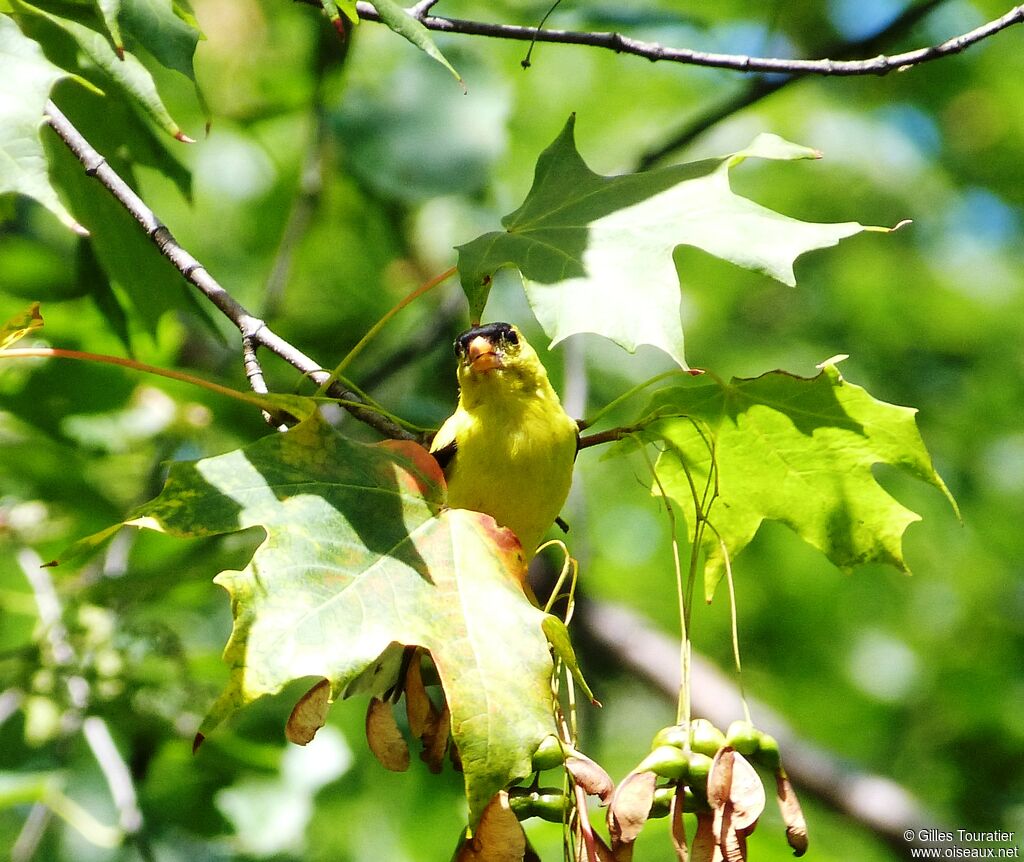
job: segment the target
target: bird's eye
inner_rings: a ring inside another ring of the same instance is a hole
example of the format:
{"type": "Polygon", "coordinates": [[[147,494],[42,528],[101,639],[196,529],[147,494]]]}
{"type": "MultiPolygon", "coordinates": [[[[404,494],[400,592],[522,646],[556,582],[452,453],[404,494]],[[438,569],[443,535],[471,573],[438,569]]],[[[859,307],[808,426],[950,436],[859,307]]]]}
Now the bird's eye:
{"type": "Polygon", "coordinates": [[[509,345],[518,345],[519,341],[517,333],[513,330],[509,329],[505,334],[505,339],[509,345]]]}

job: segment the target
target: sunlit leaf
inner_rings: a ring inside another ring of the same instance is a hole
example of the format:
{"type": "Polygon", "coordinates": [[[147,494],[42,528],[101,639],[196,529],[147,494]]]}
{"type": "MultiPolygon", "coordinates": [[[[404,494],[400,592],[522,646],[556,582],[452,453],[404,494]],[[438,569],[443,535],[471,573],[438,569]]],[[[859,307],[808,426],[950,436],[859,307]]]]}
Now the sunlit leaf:
{"type": "Polygon", "coordinates": [[[665,416],[646,429],[647,438],[661,440],[664,447],[655,467],[664,492],[682,509],[692,529],[696,519],[695,494],[713,530],[704,530],[702,545],[707,557],[705,588],[709,600],[724,571],[726,555],[733,559],[747,546],[765,519],[784,523],[845,571],[860,563],[883,562],[906,571],[901,539],[908,525],[921,519],[886,492],[873,475],[873,466],[887,463],[934,486],[956,505],[934,467],[915,424],[915,410],[878,401],[862,388],[844,380],[835,365],[828,365],[813,379],[777,371],[753,378],[670,387],[656,393],[648,411],[665,416]]]}
{"type": "Polygon", "coordinates": [[[727,156],[628,175],[608,177],[595,174],[579,155],[574,142],[574,118],[570,118],[562,133],[538,158],[533,185],[521,207],[501,220],[505,230],[487,233],[459,247],[459,271],[474,320],[481,318],[495,272],[508,265],[519,269],[531,307],[554,344],[574,333],[591,332],[604,335],[632,353],[641,344],[657,345],[685,368],[679,280],[672,254],[677,246],[688,245],[794,286],[793,262],[804,252],[835,245],[839,240],[870,228],[857,223],[815,224],[794,220],[732,193],[728,170],[748,158],[783,160],[817,158],[819,153],[767,134],[760,135],[747,148],[727,156]]]}
{"type": "Polygon", "coordinates": [[[374,669],[392,644],[418,645],[429,651],[441,679],[450,713],[451,732],[463,765],[472,823],[499,789],[531,771],[531,754],[554,729],[550,681],[552,661],[542,625],[545,614],[529,602],[521,585],[525,573],[521,547],[509,531],[498,528],[492,518],[474,512],[443,509],[444,483],[435,460],[416,444],[363,445],[340,436],[316,414],[285,433],[272,435],[237,451],[191,463],[174,463],[161,496],[132,513],[127,523],[183,536],[209,535],[260,526],[267,535],[245,570],[223,572],[215,579],[230,592],[236,624],[225,652],[232,679],[201,727],[200,739],[242,707],[298,678],[316,676],[329,680],[335,698],[374,669]]]}

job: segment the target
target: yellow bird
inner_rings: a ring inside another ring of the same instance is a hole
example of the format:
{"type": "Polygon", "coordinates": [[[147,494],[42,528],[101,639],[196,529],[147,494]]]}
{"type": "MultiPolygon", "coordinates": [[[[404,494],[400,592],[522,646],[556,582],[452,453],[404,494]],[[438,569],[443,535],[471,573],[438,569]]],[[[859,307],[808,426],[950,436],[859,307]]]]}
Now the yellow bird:
{"type": "Polygon", "coordinates": [[[467,330],[454,343],[460,394],[457,410],[443,423],[430,448],[446,473],[449,506],[488,513],[502,526],[510,528],[520,540],[528,562],[557,516],[568,495],[578,443],[578,426],[564,410],[537,355],[516,326],[505,323],[492,323],[467,330]]]}

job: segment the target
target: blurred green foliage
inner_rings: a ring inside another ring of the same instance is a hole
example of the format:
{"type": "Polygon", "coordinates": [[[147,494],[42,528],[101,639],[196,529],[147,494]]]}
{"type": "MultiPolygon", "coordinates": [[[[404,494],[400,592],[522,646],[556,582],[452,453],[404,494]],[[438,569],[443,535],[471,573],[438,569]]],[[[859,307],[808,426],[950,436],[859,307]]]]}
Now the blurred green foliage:
{"type": "MultiPolygon", "coordinates": [[[[796,290],[681,248],[688,361],[725,377],[781,368],[807,376],[823,358],[849,352],[842,373],[883,400],[918,407],[921,432],[965,517],[960,527],[938,493],[884,470],[879,480],[925,519],[906,538],[911,579],[879,566],[844,575],[786,530],[769,523],[735,563],[746,690],[783,713],[804,737],[867,769],[896,778],[951,827],[1024,830],[1024,428],[1024,355],[1019,348],[1024,310],[1024,54],[1021,31],[1011,29],[958,56],[882,78],[804,79],[712,126],[672,159],[730,153],[764,130],[825,152],[821,163],[739,167],[736,192],[808,221],[915,222],[889,237],[863,236],[798,261],[796,290]]],[[[103,825],[118,817],[95,757],[61,721],[74,712],[65,679],[79,675],[90,684],[89,713],[105,718],[132,772],[145,825],[143,844],[103,850],[56,817],[42,833],[34,859],[441,859],[450,855],[465,816],[459,775],[387,774],[366,754],[360,702],[336,704],[316,755],[285,746],[281,728],[298,690],[261,702],[191,755],[188,742],[228,672],[218,658],[231,626],[226,597],[209,581],[218,570],[243,566],[259,536],[186,541],[127,533],[81,571],[52,570],[75,660],[55,667],[23,567],[106,525],[159,490],[167,461],[225,452],[268,431],[255,411],[178,383],[59,360],[3,360],[0,370],[0,804],[12,797],[7,777],[40,773],[103,825]]],[[[452,247],[492,228],[525,197],[536,156],[575,110],[579,148],[599,173],[631,170],[642,155],[750,83],[741,75],[645,61],[581,47],[538,45],[524,71],[525,44],[439,35],[438,44],[469,85],[464,97],[446,71],[380,25],[361,24],[346,52],[315,8],[274,0],[192,0],[203,33],[195,66],[204,107],[187,77],[151,66],[169,111],[198,143],[187,147],[150,130],[137,115],[66,80],[53,97],[230,292],[308,354],[330,367],[408,290],[454,263],[452,247]]],[[[97,238],[98,267],[49,212],[23,198],[0,199],[0,320],[40,299],[46,324],[36,343],[120,354],[246,386],[238,349],[221,321],[209,326],[158,261],[109,262],[140,242],[97,185],[75,177],[52,139],[53,175],[72,209],[92,212],[110,235],[97,238]]],[[[682,10],[671,0],[562,3],[549,26],[622,30],[638,37],[708,50],[798,56],[882,28],[901,2],[756,3],[733,0],[682,10]]],[[[644,462],[603,461],[596,449],[582,452],[567,515],[586,593],[634,606],[667,632],[677,631],[667,520],[644,488],[644,462]]],[[[348,371],[405,419],[435,425],[451,411],[456,391],[448,344],[467,319],[454,281],[405,310],[348,371]]],[[[604,710],[582,709],[583,747],[618,779],[642,758],[656,729],[674,720],[674,705],[593,658],[581,657],[604,710]]],[[[591,336],[577,336],[545,359],[557,385],[580,360],[589,372],[585,415],[667,366],[668,359],[644,347],[633,358],[591,336]]],[[[893,852],[857,826],[805,798],[816,860],[889,860],[893,852]]],[[[946,0],[886,52],[938,42],[1006,11],[997,0],[946,0]]],[[[695,647],[730,667],[729,611],[722,598],[695,611],[695,647]]],[[[436,14],[536,24],[548,3],[444,1],[436,14]]],[[[499,278],[487,316],[517,321],[536,345],[543,343],[514,278],[499,278]]],[[[774,808],[752,840],[752,859],[789,859],[774,808]]],[[[30,811],[25,803],[0,808],[0,847],[15,847],[30,811]]],[[[639,843],[639,859],[669,857],[665,824],[652,824],[639,843]]],[[[268,356],[264,368],[274,390],[301,388],[299,374],[268,356]]],[[[544,859],[560,858],[561,829],[527,826],[544,859]]],[[[373,436],[351,419],[339,419],[353,436],[373,436]]]]}

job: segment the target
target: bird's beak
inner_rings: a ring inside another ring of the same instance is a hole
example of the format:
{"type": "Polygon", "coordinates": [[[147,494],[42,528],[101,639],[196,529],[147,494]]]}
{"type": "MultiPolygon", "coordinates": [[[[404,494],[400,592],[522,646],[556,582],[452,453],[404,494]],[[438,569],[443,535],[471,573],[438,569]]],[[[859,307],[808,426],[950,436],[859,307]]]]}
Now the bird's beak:
{"type": "Polygon", "coordinates": [[[480,372],[503,369],[505,366],[501,356],[497,351],[494,344],[483,336],[477,336],[470,341],[467,350],[467,361],[473,371],[480,372]]]}

